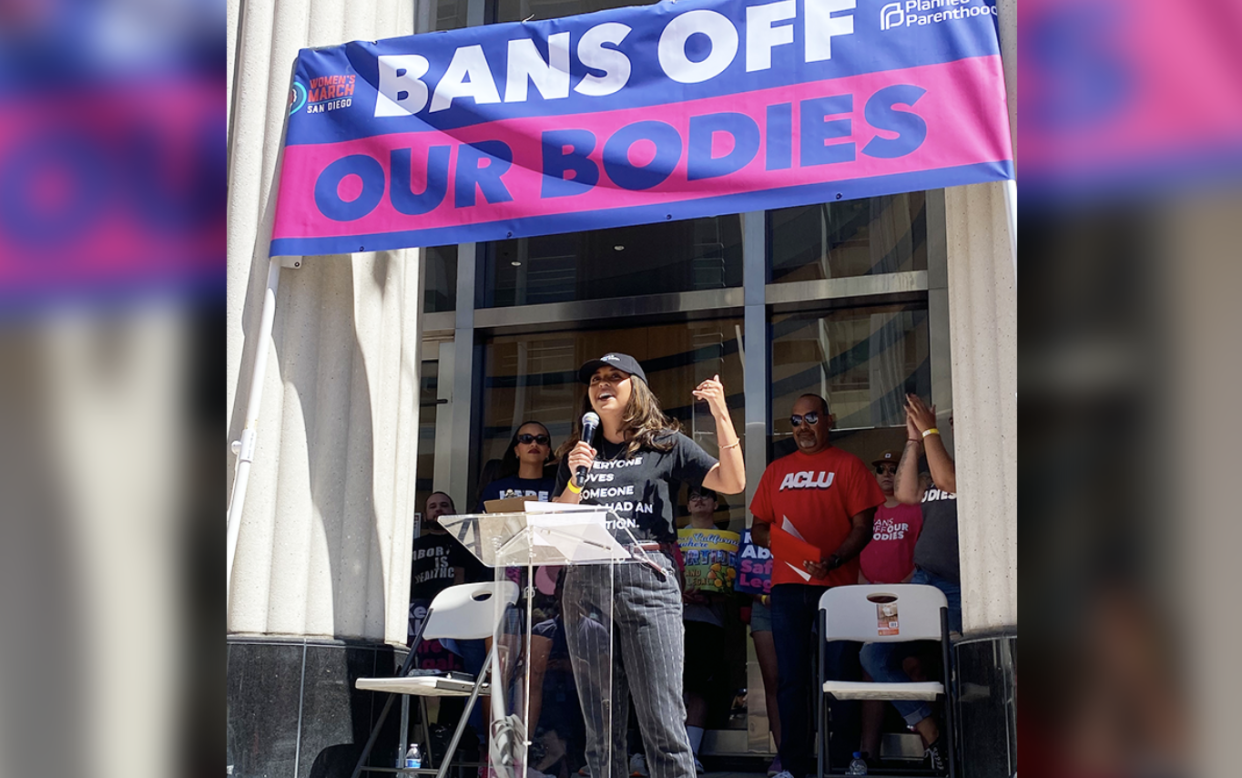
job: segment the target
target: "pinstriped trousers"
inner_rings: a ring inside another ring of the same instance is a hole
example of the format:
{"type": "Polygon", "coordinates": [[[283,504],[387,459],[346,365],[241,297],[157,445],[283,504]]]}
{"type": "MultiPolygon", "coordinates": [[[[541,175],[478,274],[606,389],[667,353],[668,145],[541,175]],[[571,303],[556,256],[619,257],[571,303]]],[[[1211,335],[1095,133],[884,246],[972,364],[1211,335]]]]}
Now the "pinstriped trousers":
{"type": "Polygon", "coordinates": [[[684,636],[681,593],[674,562],[662,553],[651,553],[651,558],[669,572],[664,578],[644,564],[586,565],[570,567],[565,578],[562,604],[569,652],[586,726],[587,742],[586,757],[592,778],[627,778],[629,774],[626,738],[628,715],[628,695],[632,695],[651,778],[695,778],[693,755],[685,728],[686,715],[683,697],[684,636]]]}

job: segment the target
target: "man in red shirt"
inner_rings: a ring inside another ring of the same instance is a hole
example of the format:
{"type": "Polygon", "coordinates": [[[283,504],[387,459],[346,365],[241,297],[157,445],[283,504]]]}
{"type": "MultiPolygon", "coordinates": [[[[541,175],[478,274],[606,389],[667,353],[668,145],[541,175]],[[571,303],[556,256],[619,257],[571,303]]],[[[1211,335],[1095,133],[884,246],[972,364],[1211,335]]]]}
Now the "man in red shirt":
{"type": "MultiPolygon", "coordinates": [[[[784,770],[776,778],[802,778],[812,771],[811,754],[813,712],[811,692],[816,685],[812,676],[819,600],[827,587],[858,583],[860,552],[872,538],[874,510],[886,500],[865,462],[833,446],[828,438],[833,422],[825,398],[807,393],[794,403],[790,420],[798,450],[769,464],[762,477],[750,507],[754,518],[752,536],[757,545],[773,548],[771,612],[778,668],[778,702],[782,729],[780,756],[784,770]],[[791,549],[802,558],[788,558],[791,549]]],[[[847,761],[858,739],[858,704],[836,702],[832,707],[833,735],[827,752],[837,764],[847,761]]],[[[828,646],[825,669],[828,678],[860,679],[856,644],[836,642],[828,646]]]]}

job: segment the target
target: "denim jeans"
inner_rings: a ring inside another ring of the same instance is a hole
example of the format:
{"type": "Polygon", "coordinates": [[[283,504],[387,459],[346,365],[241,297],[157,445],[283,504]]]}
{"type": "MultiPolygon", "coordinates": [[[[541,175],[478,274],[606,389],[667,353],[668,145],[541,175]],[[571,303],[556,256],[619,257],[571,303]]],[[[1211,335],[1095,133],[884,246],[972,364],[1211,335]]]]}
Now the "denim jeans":
{"type": "MultiPolygon", "coordinates": [[[[780,755],[782,767],[797,778],[816,772],[811,753],[816,732],[812,728],[818,712],[816,665],[819,646],[819,601],[826,587],[800,584],[779,584],[772,587],[770,606],[778,669],[778,704],[781,720],[781,740],[780,755]]],[[[860,740],[860,706],[858,702],[833,700],[830,704],[831,737],[827,752],[831,764],[844,766],[860,740]]],[[[861,668],[858,663],[859,643],[835,641],[826,645],[825,678],[839,680],[861,680],[861,668]]]]}
{"type": "Polygon", "coordinates": [[[960,583],[951,581],[928,572],[922,568],[917,568],[910,582],[912,584],[929,585],[935,586],[946,596],[948,608],[948,625],[951,632],[961,633],[962,625],[961,590],[960,583]]]}
{"type": "MultiPolygon", "coordinates": [[[[862,666],[874,681],[881,683],[906,683],[911,680],[901,667],[906,657],[917,654],[917,647],[914,642],[908,643],[866,643],[860,651],[860,661],[862,666]]],[[[925,701],[889,700],[911,727],[933,714],[930,707],[925,701]]]]}
{"type": "MultiPolygon", "coordinates": [[[[911,680],[902,668],[903,659],[916,653],[918,648],[915,643],[868,643],[860,651],[860,661],[862,666],[874,681],[884,683],[903,683],[911,680]]],[[[935,575],[918,567],[909,583],[934,586],[945,594],[948,606],[948,625],[951,632],[961,632],[962,622],[960,584],[935,575]]],[[[910,727],[933,714],[927,702],[896,700],[891,702],[910,727]]]]}

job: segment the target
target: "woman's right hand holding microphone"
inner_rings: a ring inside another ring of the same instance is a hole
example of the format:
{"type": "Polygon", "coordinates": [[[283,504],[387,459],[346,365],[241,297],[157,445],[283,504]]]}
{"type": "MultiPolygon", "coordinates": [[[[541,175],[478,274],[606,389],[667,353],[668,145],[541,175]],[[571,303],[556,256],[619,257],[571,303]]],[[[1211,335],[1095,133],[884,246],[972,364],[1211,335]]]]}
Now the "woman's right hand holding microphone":
{"type": "MultiPolygon", "coordinates": [[[[570,452],[568,456],[568,464],[570,468],[571,478],[576,478],[579,468],[584,466],[589,471],[591,468],[597,452],[589,444],[584,441],[579,441],[570,452]]],[[[579,483],[577,484],[580,488],[585,484],[579,483]]]]}

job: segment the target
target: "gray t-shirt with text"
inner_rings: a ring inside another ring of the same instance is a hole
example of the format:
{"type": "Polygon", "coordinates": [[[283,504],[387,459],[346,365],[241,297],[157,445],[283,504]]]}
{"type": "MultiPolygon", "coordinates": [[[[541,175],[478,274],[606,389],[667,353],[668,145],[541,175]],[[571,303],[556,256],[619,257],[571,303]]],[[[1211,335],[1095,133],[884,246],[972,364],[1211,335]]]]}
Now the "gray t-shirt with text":
{"type": "Polygon", "coordinates": [[[955,582],[960,582],[957,511],[957,494],[938,489],[933,483],[922,498],[923,525],[914,550],[914,564],[933,575],[955,582]]]}

